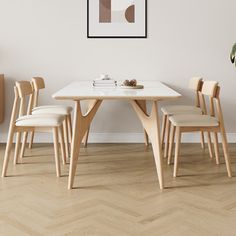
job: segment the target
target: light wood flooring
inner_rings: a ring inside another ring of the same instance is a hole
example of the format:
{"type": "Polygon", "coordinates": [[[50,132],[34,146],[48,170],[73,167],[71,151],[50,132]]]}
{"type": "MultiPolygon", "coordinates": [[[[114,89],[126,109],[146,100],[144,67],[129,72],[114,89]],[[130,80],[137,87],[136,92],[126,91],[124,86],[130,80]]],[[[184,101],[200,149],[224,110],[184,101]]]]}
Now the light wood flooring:
{"type": "MultiPolygon", "coordinates": [[[[82,148],[75,181],[76,188],[72,190],[67,190],[68,171],[69,165],[62,167],[63,177],[57,179],[56,175],[52,145],[36,145],[32,150],[27,150],[23,163],[16,166],[10,165],[8,173],[11,176],[0,180],[0,236],[88,236],[162,236],[174,236],[179,235],[184,236],[198,235],[236,236],[236,177],[228,179],[225,165],[216,166],[215,161],[209,159],[207,150],[203,151],[198,144],[182,144],[179,173],[180,177],[173,179],[172,174],[173,166],[167,166],[165,161],[164,169],[165,184],[167,188],[163,191],[159,190],[151,146],[147,150],[143,144],[90,144],[87,149],[82,148]]],[[[236,145],[231,145],[230,149],[233,166],[233,174],[236,175],[236,145]]],[[[0,148],[0,165],[2,168],[2,161],[5,147],[3,144],[0,148]]]]}

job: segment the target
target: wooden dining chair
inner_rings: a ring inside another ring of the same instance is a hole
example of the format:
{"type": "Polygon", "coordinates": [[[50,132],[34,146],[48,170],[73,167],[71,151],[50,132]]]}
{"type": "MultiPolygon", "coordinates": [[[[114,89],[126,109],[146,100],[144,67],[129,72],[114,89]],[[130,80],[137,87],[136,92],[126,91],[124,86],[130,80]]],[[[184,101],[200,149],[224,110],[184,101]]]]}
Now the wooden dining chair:
{"type": "MultiPolygon", "coordinates": [[[[194,77],[190,79],[189,84],[189,89],[195,92],[195,105],[191,106],[192,105],[171,105],[162,107],[161,110],[163,114],[162,126],[161,137],[161,142],[162,148],[164,145],[164,157],[166,158],[168,155],[169,144],[170,138],[170,124],[169,117],[173,115],[180,114],[202,114],[203,112],[201,105],[201,96],[202,98],[201,92],[203,81],[202,77],[194,77]]],[[[210,156],[212,157],[212,149],[210,136],[209,135],[207,136],[208,140],[208,144],[210,156]]],[[[204,147],[204,134],[205,133],[201,132],[201,145],[203,149],[204,147]]]]}
{"type": "Polygon", "coordinates": [[[13,144],[14,134],[17,134],[16,141],[15,149],[14,164],[18,163],[21,138],[22,133],[27,132],[53,132],[54,142],[55,160],[56,166],[56,171],[58,178],[61,174],[59,157],[58,138],[59,133],[61,146],[63,165],[66,161],[65,153],[63,129],[62,125],[65,118],[63,115],[51,114],[44,114],[30,115],[33,101],[33,89],[31,83],[28,81],[19,81],[14,88],[15,97],[11,117],[9,131],[5,153],[3,166],[2,173],[2,177],[6,177],[10,155],[12,144],[13,144]]]}
{"type": "Polygon", "coordinates": [[[207,97],[209,97],[210,114],[208,115],[186,114],[188,115],[174,115],[169,118],[172,127],[170,147],[168,159],[169,157],[171,160],[174,138],[176,135],[176,142],[174,164],[174,172],[173,176],[176,177],[178,173],[179,151],[180,151],[181,135],[182,133],[193,132],[199,131],[212,133],[214,137],[214,147],[216,158],[216,163],[218,164],[220,163],[219,158],[218,133],[220,133],[222,138],[222,143],[223,149],[228,175],[230,177],[232,176],[230,160],[227,140],[224,123],[222,110],[220,100],[220,87],[218,86],[218,82],[214,81],[204,81],[202,89],[202,94],[207,97]]]}
{"type": "MultiPolygon", "coordinates": [[[[41,77],[33,77],[32,79],[34,94],[33,99],[33,103],[32,114],[57,114],[65,116],[65,119],[63,123],[64,134],[65,140],[65,144],[66,156],[69,157],[69,149],[72,138],[72,124],[71,113],[73,109],[72,107],[64,105],[47,105],[39,106],[39,96],[40,90],[44,89],[45,87],[45,83],[43,78],[41,77]]],[[[25,144],[27,139],[28,133],[25,133],[23,139],[23,143],[21,153],[21,157],[23,157],[25,148],[25,144]]],[[[34,131],[32,131],[31,134],[29,142],[29,147],[31,150],[33,142],[34,138],[34,131]]]]}

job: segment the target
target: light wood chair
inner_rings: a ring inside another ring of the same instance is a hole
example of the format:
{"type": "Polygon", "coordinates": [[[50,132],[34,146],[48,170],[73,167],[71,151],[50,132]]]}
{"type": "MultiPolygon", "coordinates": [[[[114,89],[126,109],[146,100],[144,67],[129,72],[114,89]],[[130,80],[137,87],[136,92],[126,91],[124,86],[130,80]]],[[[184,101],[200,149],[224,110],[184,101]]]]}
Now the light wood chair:
{"type": "MultiPolygon", "coordinates": [[[[201,101],[201,92],[203,80],[202,77],[194,77],[190,79],[189,84],[189,89],[195,92],[195,104],[194,106],[188,105],[175,105],[165,106],[161,108],[162,114],[163,112],[162,125],[161,138],[161,142],[162,148],[164,145],[164,157],[166,158],[168,154],[170,135],[170,124],[169,117],[173,115],[180,114],[202,114],[203,112],[200,101],[201,101]]],[[[212,152],[211,141],[209,135],[208,136],[208,145],[211,158],[212,156],[212,152]]],[[[201,132],[201,145],[203,149],[204,147],[204,134],[205,133],[201,132]]]]}
{"type": "MultiPolygon", "coordinates": [[[[214,135],[214,147],[216,158],[216,163],[218,164],[220,163],[219,158],[218,133],[220,133],[222,138],[222,143],[224,154],[228,175],[230,177],[232,176],[230,160],[228,147],[227,140],[224,123],[222,109],[221,107],[219,93],[220,95],[220,87],[218,86],[218,82],[214,81],[205,81],[202,88],[202,95],[209,97],[210,115],[199,115],[195,114],[181,115],[174,115],[169,118],[172,128],[171,140],[170,145],[169,154],[168,158],[171,159],[175,132],[176,134],[176,144],[175,151],[174,168],[174,172],[173,176],[176,177],[178,173],[178,167],[179,155],[181,139],[181,135],[182,133],[199,131],[211,133],[214,135]]],[[[206,105],[204,105],[204,109],[206,109],[206,105]]],[[[205,104],[205,98],[203,103],[205,104]]]]}
{"type": "Polygon", "coordinates": [[[14,164],[18,163],[19,154],[21,139],[21,134],[24,132],[52,132],[54,139],[55,160],[56,166],[56,171],[58,178],[61,174],[60,163],[59,158],[58,137],[58,133],[60,136],[63,165],[66,161],[64,142],[63,126],[62,125],[66,117],[62,115],[52,114],[44,114],[30,115],[33,101],[33,89],[31,83],[28,81],[21,81],[17,82],[14,88],[15,97],[11,117],[8,138],[6,148],[2,172],[2,177],[6,177],[10,154],[14,136],[15,132],[17,134],[16,141],[15,149],[14,164]],[[27,104],[27,98],[28,100],[28,107],[27,104]]]}
{"type": "MultiPolygon", "coordinates": [[[[71,113],[73,109],[72,107],[64,105],[50,105],[38,106],[39,102],[39,91],[45,88],[45,83],[43,78],[41,77],[33,77],[32,80],[34,92],[33,105],[32,114],[59,114],[65,116],[65,119],[63,123],[64,134],[65,140],[66,156],[69,157],[69,149],[72,137],[72,122],[71,113]]],[[[25,148],[25,144],[27,139],[28,133],[25,133],[23,139],[23,143],[21,153],[21,157],[23,157],[25,148]]],[[[32,147],[34,137],[34,133],[32,130],[29,145],[30,150],[32,147]]]]}

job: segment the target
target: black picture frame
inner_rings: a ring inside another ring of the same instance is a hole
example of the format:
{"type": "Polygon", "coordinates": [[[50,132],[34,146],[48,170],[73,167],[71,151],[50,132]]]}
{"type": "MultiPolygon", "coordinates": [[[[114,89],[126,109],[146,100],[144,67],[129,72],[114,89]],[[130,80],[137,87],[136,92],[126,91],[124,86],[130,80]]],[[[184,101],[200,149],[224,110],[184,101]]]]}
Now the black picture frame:
{"type": "Polygon", "coordinates": [[[147,22],[148,21],[147,16],[148,11],[147,10],[147,0],[143,0],[145,1],[145,34],[142,36],[134,36],[136,35],[128,36],[92,36],[88,33],[90,33],[89,22],[89,17],[90,19],[89,14],[90,14],[89,11],[89,5],[91,0],[87,0],[87,38],[92,39],[96,38],[99,39],[99,38],[101,39],[106,38],[110,39],[115,38],[113,39],[121,38],[121,39],[123,38],[130,39],[134,38],[139,39],[143,39],[147,38],[148,31],[147,22]]]}

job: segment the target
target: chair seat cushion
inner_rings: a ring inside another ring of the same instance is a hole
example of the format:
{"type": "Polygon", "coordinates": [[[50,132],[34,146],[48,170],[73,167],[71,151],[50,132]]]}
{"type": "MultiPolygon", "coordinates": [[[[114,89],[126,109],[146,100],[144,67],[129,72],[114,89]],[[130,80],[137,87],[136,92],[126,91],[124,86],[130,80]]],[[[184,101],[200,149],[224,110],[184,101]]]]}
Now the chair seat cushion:
{"type": "Polygon", "coordinates": [[[60,126],[64,120],[65,118],[65,116],[64,115],[50,114],[40,114],[36,115],[33,115],[23,116],[17,119],[15,124],[16,126],[33,127],[53,127],[60,126]]]}
{"type": "Polygon", "coordinates": [[[164,114],[165,115],[183,114],[202,114],[202,110],[199,108],[195,106],[179,105],[175,105],[171,106],[166,106],[161,108],[161,110],[164,114]]]}
{"type": "Polygon", "coordinates": [[[186,114],[184,115],[174,115],[169,117],[170,122],[175,126],[180,127],[215,127],[219,125],[219,123],[217,119],[208,115],[198,115],[190,114],[186,114]]]}
{"type": "Polygon", "coordinates": [[[46,105],[48,106],[43,106],[35,107],[32,112],[32,114],[53,114],[68,115],[72,112],[73,108],[69,106],[59,105],[46,105]]]}

